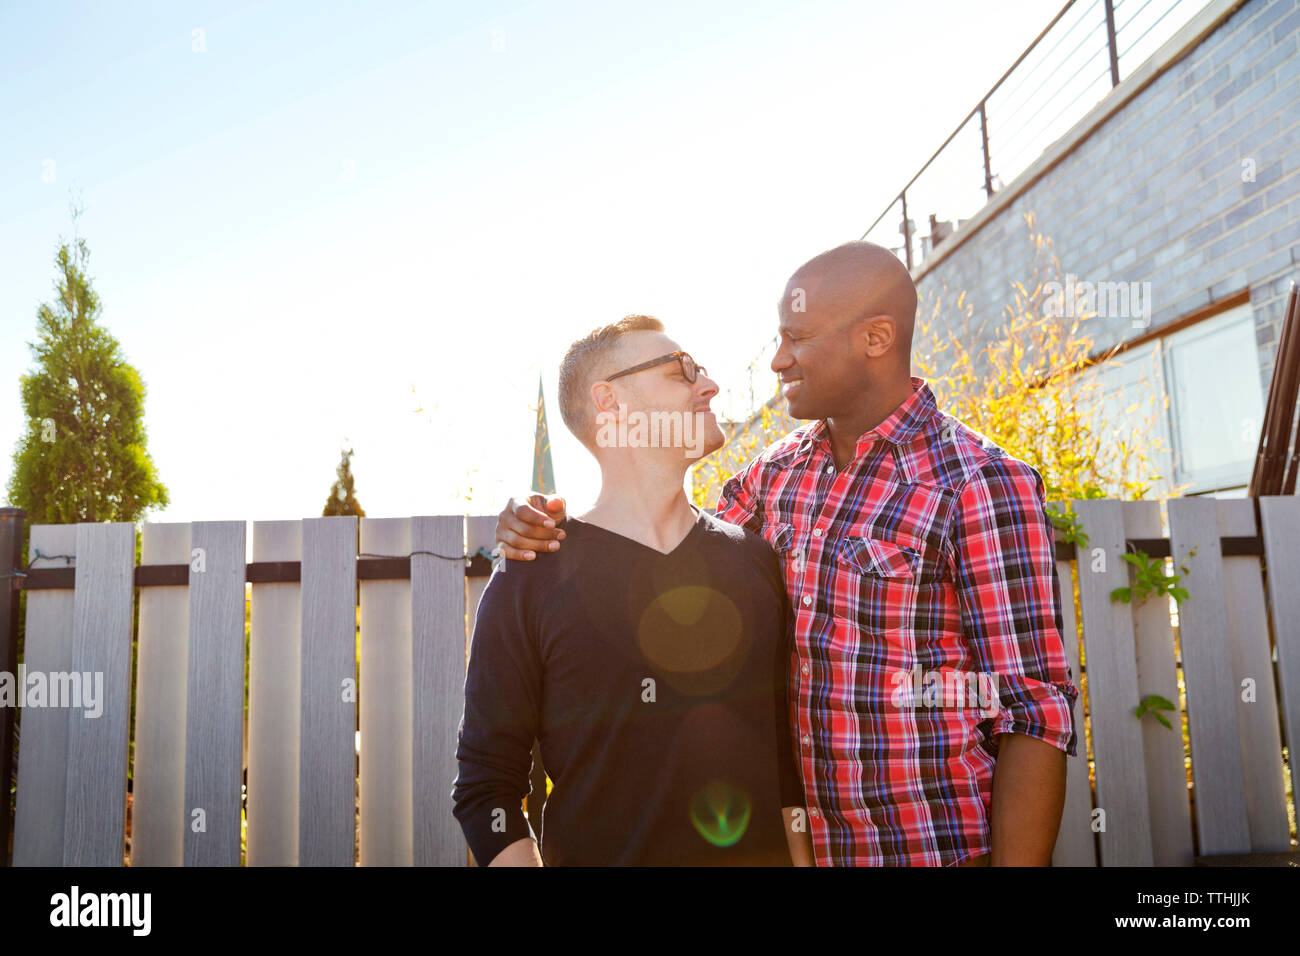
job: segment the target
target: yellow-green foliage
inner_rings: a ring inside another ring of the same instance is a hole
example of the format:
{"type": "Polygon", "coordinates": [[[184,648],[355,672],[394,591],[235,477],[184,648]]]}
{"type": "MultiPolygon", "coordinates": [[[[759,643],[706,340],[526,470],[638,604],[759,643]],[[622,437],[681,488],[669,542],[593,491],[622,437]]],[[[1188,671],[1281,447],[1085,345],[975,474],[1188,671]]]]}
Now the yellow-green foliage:
{"type": "MultiPolygon", "coordinates": [[[[972,307],[964,291],[951,300],[940,293],[924,298],[919,308],[913,356],[916,373],[928,381],[941,409],[1037,469],[1043,477],[1048,501],[1109,497],[1128,500],[1144,498],[1160,478],[1153,457],[1162,447],[1154,425],[1160,406],[1168,407],[1167,394],[1147,403],[1149,412],[1125,434],[1106,435],[1101,390],[1095,375],[1079,374],[1088,369],[1111,364],[1115,348],[1097,356],[1087,328],[1095,312],[1056,318],[1047,304],[1056,290],[1048,284],[1062,282],[1060,264],[1049,239],[1036,228],[1032,213],[1025,216],[1035,254],[1029,281],[1013,283],[1013,301],[1003,309],[1004,322],[980,355],[973,357],[962,341],[968,339],[972,307]]],[[[1138,410],[1143,403],[1136,400],[1123,414],[1138,410]]]]}
{"type": "MultiPolygon", "coordinates": [[[[1084,370],[1109,363],[1114,350],[1096,356],[1087,327],[1095,312],[1056,318],[1046,306],[1054,290],[1049,283],[1062,281],[1061,268],[1049,238],[1037,230],[1032,212],[1025,217],[1035,253],[1028,282],[1013,284],[1014,301],[1005,308],[1002,325],[979,353],[972,355],[965,342],[990,338],[970,328],[973,308],[964,291],[953,297],[941,290],[921,298],[913,341],[913,367],[931,386],[941,409],[1038,470],[1043,477],[1049,502],[1102,497],[1141,499],[1160,478],[1153,459],[1161,447],[1154,426],[1159,407],[1169,405],[1166,394],[1149,403],[1149,413],[1126,435],[1106,436],[1100,387],[1084,370]]],[[[722,484],[762,449],[797,426],[779,396],[772,397],[745,424],[729,427],[728,444],[693,468],[692,499],[699,508],[715,506],[722,484]]],[[[1126,416],[1141,406],[1139,401],[1125,411],[1126,416]]]]}
{"type": "Polygon", "coordinates": [[[745,464],[769,444],[793,430],[800,423],[789,417],[784,400],[777,395],[767,401],[748,422],[739,425],[729,424],[723,426],[728,440],[723,447],[700,462],[692,471],[692,501],[698,508],[711,508],[716,505],[722,486],[729,477],[742,469],[745,464]]]}

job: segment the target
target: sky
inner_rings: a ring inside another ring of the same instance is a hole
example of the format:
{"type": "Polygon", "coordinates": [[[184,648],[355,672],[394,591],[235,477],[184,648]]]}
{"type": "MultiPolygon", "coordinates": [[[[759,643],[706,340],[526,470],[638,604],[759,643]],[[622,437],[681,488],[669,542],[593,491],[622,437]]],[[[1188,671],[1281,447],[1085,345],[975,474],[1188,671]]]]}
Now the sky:
{"type": "MultiPolygon", "coordinates": [[[[593,502],[600,483],[595,461],[564,429],[555,400],[557,365],[571,341],[628,313],[653,313],[731,394],[713,401],[721,413],[745,412],[749,365],[776,333],[776,304],[789,274],[808,257],[861,234],[1060,7],[1056,0],[1003,0],[996,7],[954,0],[818,2],[500,3],[0,2],[0,471],[7,480],[24,426],[18,380],[31,367],[38,305],[54,300],[57,246],[74,235],[70,202],[84,205],[75,233],[86,240],[102,319],[145,382],[148,448],[172,502],[147,521],[298,519],[321,514],[343,447],[352,448],[357,497],[369,517],[493,513],[530,483],[539,375],[545,391],[557,485],[575,514],[593,502]]],[[[764,398],[776,388],[765,362],[753,385],[764,398]]]]}

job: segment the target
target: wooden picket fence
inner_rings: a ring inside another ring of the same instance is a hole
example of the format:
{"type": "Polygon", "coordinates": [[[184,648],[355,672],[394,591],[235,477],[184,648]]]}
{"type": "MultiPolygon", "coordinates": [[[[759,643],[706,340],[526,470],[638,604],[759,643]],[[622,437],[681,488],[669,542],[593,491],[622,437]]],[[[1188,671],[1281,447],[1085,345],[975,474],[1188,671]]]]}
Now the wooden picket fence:
{"type": "Polygon", "coordinates": [[[246,523],[238,521],[143,525],[141,568],[134,568],[135,527],[129,523],[32,526],[27,579],[25,671],[104,673],[103,714],[91,720],[75,709],[27,708],[22,715],[13,846],[13,865],[123,865],[130,701],[133,586],[140,585],[130,860],[132,865],[241,865],[241,774],[247,766],[247,865],[354,865],[358,840],[362,865],[466,865],[467,848],[450,808],[467,651],[467,617],[472,620],[490,566],[469,577],[465,561],[446,559],[491,543],[495,519],[454,517],[386,519],[335,517],[253,523],[253,564],[246,564],[246,523]],[[32,582],[65,561],[32,560],[40,554],[75,556],[62,582],[32,582]],[[245,581],[251,584],[249,655],[245,658],[245,581]],[[358,603],[362,668],[358,672],[358,603]],[[247,715],[244,700],[245,663],[248,668],[247,715]],[[400,557],[358,558],[358,552],[400,557]]]}
{"type": "MultiPolygon", "coordinates": [[[[144,524],[141,567],[133,567],[135,527],[129,523],[33,526],[28,557],[0,609],[26,589],[26,672],[103,672],[103,714],[90,720],[80,710],[30,707],[22,713],[13,849],[13,865],[123,865],[130,705],[135,692],[131,865],[241,865],[241,776],[247,767],[246,865],[354,865],[400,865],[465,865],[468,856],[450,801],[470,628],[489,567],[481,556],[469,570],[459,556],[491,547],[495,517],[444,516],[385,519],[335,517],[253,523],[253,563],[246,564],[244,521],[144,524]],[[131,674],[133,588],[140,587],[137,673],[131,674]],[[245,582],[251,582],[251,633],[244,653],[245,582]]],[[[1090,540],[1086,550],[1060,544],[1058,562],[1067,634],[1078,634],[1071,582],[1077,582],[1083,639],[1065,642],[1076,679],[1084,691],[1076,708],[1080,757],[1070,759],[1065,812],[1053,859],[1056,866],[1184,865],[1252,853],[1252,862],[1284,860],[1291,850],[1282,738],[1300,740],[1300,497],[1266,497],[1256,500],[1175,499],[1168,502],[1169,537],[1164,537],[1160,502],[1080,501],[1073,505],[1090,540]],[[1189,567],[1175,629],[1166,597],[1135,605],[1111,602],[1111,591],[1131,583],[1132,570],[1120,555],[1133,546],[1189,567]],[[1174,730],[1133,714],[1140,700],[1156,693],[1179,705],[1180,660],[1194,785],[1189,788],[1179,710],[1168,715],[1174,730]]]]}
{"type": "MultiPolygon", "coordinates": [[[[1175,866],[1203,862],[1295,863],[1284,855],[1292,851],[1281,732],[1293,743],[1300,736],[1300,497],[1281,496],[1250,499],[1175,498],[1167,501],[1168,539],[1163,537],[1159,502],[1078,501],[1073,506],[1090,541],[1074,561],[1057,561],[1064,595],[1072,572],[1078,586],[1094,784],[1090,790],[1086,763],[1070,760],[1065,812],[1053,859],[1059,865],[1175,866]],[[1163,552],[1188,571],[1182,581],[1189,594],[1179,607],[1176,636],[1166,598],[1135,604],[1111,602],[1112,590],[1130,585],[1131,566],[1120,559],[1130,541],[1152,556],[1163,552]],[[1176,665],[1181,662],[1185,704],[1169,715],[1172,732],[1150,716],[1135,720],[1134,707],[1150,694],[1180,704],[1176,665]],[[1186,716],[1191,756],[1186,755],[1178,721],[1186,716]],[[1270,647],[1269,606],[1276,656],[1270,647]]],[[[1077,644],[1066,641],[1072,669],[1080,674],[1077,644]]],[[[1066,600],[1066,631],[1075,628],[1073,609],[1066,600]]]]}

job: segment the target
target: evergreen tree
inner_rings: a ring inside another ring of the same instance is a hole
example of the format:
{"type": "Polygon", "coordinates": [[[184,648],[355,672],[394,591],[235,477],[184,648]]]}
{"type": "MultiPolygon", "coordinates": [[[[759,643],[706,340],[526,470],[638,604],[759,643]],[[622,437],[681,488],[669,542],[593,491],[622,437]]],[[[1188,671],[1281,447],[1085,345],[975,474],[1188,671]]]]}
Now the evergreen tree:
{"type": "Polygon", "coordinates": [[[38,367],[21,377],[21,399],[27,426],[17,445],[6,493],[11,504],[26,510],[28,524],[42,524],[141,520],[147,510],[169,504],[168,490],[158,481],[155,466],[147,451],[143,407],[146,390],[138,371],[126,362],[117,340],[98,322],[101,306],[87,273],[88,249],[85,240],[74,237],[73,243],[61,242],[55,259],[58,270],[56,301],[38,308],[38,342],[28,342],[38,367]]]}
{"type": "MultiPolygon", "coordinates": [[[[27,511],[20,560],[28,562],[32,525],[89,522],[139,522],[150,509],[165,507],[170,498],[146,449],[143,407],[146,390],[138,371],[126,362],[118,342],[98,321],[102,307],[88,274],[88,246],[74,233],[73,243],[61,242],[57,254],[56,301],[37,308],[38,343],[27,342],[37,362],[36,368],[20,378],[20,395],[28,428],[17,443],[6,491],[9,504],[27,511]]],[[[19,596],[18,661],[25,659],[26,590],[19,596]]],[[[132,697],[128,780],[133,772],[135,701],[132,697]]],[[[134,592],[132,621],[138,622],[139,591],[134,592]]],[[[135,536],[135,565],[141,562],[141,540],[135,536]]],[[[16,775],[20,737],[16,731],[14,771],[16,775]]],[[[7,789],[10,802],[16,795],[15,779],[7,789]]],[[[131,655],[135,656],[137,638],[133,633],[131,655]]],[[[74,225],[82,210],[73,206],[74,225]]],[[[37,567],[60,566],[44,560],[37,567]]]]}
{"type": "Polygon", "coordinates": [[[337,479],[333,485],[321,516],[353,515],[365,517],[365,512],[361,507],[354,494],[354,479],[350,467],[350,459],[354,452],[350,449],[342,451],[342,457],[337,469],[337,479]]]}

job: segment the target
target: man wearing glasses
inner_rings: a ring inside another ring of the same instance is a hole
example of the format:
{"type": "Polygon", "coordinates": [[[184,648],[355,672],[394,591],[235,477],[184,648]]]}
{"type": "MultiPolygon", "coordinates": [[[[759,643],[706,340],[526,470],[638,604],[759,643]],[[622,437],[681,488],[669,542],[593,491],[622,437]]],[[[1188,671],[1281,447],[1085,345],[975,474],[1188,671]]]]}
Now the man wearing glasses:
{"type": "MultiPolygon", "coordinates": [[[[784,580],[795,611],[791,672],[792,724],[818,865],[1049,865],[1064,803],[1066,756],[1077,754],[1073,707],[1077,692],[1063,651],[1061,596],[1043,481],[1037,471],[939,410],[927,383],[909,374],[917,296],[910,274],[888,249],[852,241],[813,258],[791,276],[780,303],[780,346],[772,361],[792,416],[809,422],[766,448],[723,486],[717,514],[761,534],[781,555],[784,580]],[[997,688],[991,707],[963,698],[961,684],[997,688]]],[[[554,522],[564,513],[562,499],[507,506],[498,523],[497,538],[513,569],[561,546],[554,522]]]]}
{"type": "Polygon", "coordinates": [[[813,865],[811,838],[789,730],[787,688],[790,608],[776,555],[758,535],[692,508],[683,489],[686,470],[701,449],[720,448],[724,437],[708,406],[718,387],[650,316],[630,316],[574,342],[560,367],[559,402],[563,420],[601,465],[602,488],[592,510],[558,523],[566,551],[549,562],[496,568],[483,594],[474,629],[457,753],[459,772],[452,793],[455,813],[477,862],[496,865],[813,865]],[[543,812],[539,847],[520,808],[528,788],[534,738],[553,784],[543,812]],[[651,436],[628,426],[631,420],[653,423],[651,436]],[[688,433],[699,440],[693,456],[688,433]]]}

